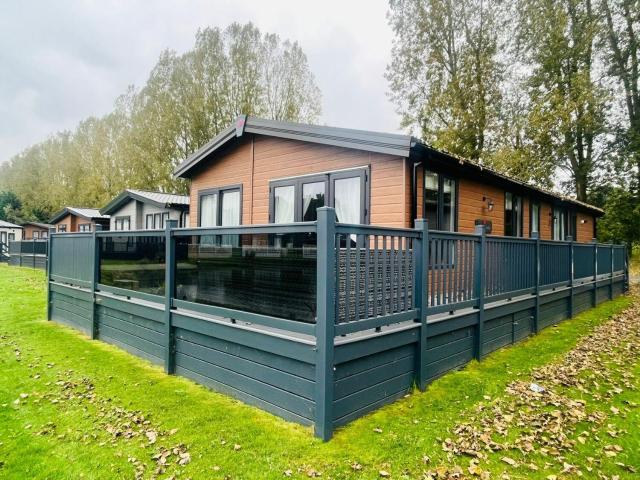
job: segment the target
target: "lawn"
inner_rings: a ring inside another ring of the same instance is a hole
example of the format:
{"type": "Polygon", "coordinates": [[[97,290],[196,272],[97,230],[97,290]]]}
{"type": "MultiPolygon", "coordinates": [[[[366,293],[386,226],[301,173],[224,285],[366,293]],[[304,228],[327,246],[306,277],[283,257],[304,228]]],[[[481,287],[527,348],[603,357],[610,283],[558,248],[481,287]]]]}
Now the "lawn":
{"type": "Polygon", "coordinates": [[[617,298],[514,346],[494,353],[481,363],[474,363],[431,384],[425,393],[416,392],[337,431],[333,440],[324,444],[313,437],[311,429],[295,425],[178,377],[166,376],[161,369],[104,343],[90,340],[70,329],[45,320],[45,289],[43,272],[0,265],[0,478],[189,478],[198,479],[305,478],[317,476],[324,478],[538,478],[549,479],[579,476],[596,479],[599,472],[611,479],[631,477],[640,466],[640,394],[638,390],[640,338],[640,304],[633,295],[617,298]],[[545,388],[541,393],[531,391],[532,382],[545,388]]]}

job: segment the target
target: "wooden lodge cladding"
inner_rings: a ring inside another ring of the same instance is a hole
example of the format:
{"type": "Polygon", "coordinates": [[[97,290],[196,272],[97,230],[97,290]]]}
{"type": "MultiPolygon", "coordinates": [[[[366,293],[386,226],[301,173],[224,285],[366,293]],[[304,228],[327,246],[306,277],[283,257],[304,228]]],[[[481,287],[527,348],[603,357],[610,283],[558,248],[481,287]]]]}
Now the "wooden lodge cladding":
{"type": "MultiPolygon", "coordinates": [[[[428,218],[430,229],[473,233],[478,222],[488,222],[492,235],[531,236],[531,212],[537,209],[538,228],[541,239],[563,240],[570,235],[579,242],[590,242],[595,236],[596,218],[603,213],[594,207],[533,188],[471,163],[435,150],[408,136],[384,134],[328,127],[319,127],[243,117],[239,117],[237,124],[230,127],[197,152],[176,170],[176,176],[191,179],[190,222],[192,227],[202,226],[200,211],[203,194],[227,189],[239,192],[240,204],[234,207],[238,217],[234,224],[259,224],[274,223],[274,187],[307,176],[312,182],[315,174],[327,174],[328,184],[324,201],[333,206],[331,175],[345,175],[344,170],[365,171],[360,221],[348,222],[395,227],[413,227],[413,218],[428,218]],[[440,191],[432,190],[431,215],[425,213],[425,173],[432,176],[432,187],[440,181],[440,191]],[[440,205],[453,195],[453,216],[440,205]],[[517,205],[518,212],[505,214],[506,204],[517,205]],[[512,225],[504,226],[508,217],[512,225]]],[[[304,220],[298,215],[291,215],[290,221],[304,220]]],[[[295,202],[300,203],[300,194],[296,193],[295,202]]],[[[219,221],[207,225],[220,225],[224,223],[219,221]]],[[[308,182],[303,178],[298,183],[308,182]]]]}
{"type": "Polygon", "coordinates": [[[332,146],[313,144],[292,140],[261,136],[253,136],[220,157],[192,177],[191,190],[191,226],[198,227],[199,211],[198,192],[216,186],[242,184],[242,224],[269,224],[269,185],[272,180],[346,169],[363,167],[370,171],[371,213],[370,224],[404,227],[409,219],[403,181],[402,158],[393,156],[332,146]]]}

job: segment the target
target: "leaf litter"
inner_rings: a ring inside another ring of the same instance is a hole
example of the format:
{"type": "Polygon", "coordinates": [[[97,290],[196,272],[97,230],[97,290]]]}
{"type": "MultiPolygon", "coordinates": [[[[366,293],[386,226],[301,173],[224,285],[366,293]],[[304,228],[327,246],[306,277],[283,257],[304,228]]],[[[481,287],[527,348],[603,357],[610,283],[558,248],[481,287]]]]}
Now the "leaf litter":
{"type": "MultiPolygon", "coordinates": [[[[611,416],[626,415],[629,410],[638,406],[630,403],[620,408],[611,405],[622,392],[637,389],[637,380],[628,366],[637,364],[640,347],[640,301],[638,288],[631,291],[636,300],[631,306],[595,328],[559,361],[542,366],[532,372],[530,381],[513,381],[506,387],[504,396],[480,402],[466,420],[453,428],[451,438],[447,438],[441,443],[449,464],[424,472],[423,479],[454,479],[466,477],[490,478],[489,471],[481,466],[492,461],[490,454],[497,454],[507,468],[500,478],[510,478],[509,469],[519,477],[526,476],[527,470],[534,471],[542,469],[553,472],[546,477],[551,480],[568,476],[582,476],[587,472],[597,474],[597,478],[616,480],[617,474],[610,477],[597,470],[604,458],[614,459],[624,450],[618,443],[605,444],[599,433],[603,426],[609,438],[616,438],[626,432],[605,421],[611,416]],[[573,465],[567,461],[567,455],[574,452],[576,445],[589,442],[604,446],[599,449],[601,458],[586,457],[582,465],[573,465]],[[607,411],[589,406],[589,402],[606,402],[610,407],[607,411]],[[462,457],[471,458],[466,472],[459,464],[462,457]],[[509,456],[515,454],[526,461],[519,461],[509,456]],[[536,464],[542,458],[543,465],[536,464]]],[[[616,462],[621,471],[635,473],[639,467],[616,462]]]]}

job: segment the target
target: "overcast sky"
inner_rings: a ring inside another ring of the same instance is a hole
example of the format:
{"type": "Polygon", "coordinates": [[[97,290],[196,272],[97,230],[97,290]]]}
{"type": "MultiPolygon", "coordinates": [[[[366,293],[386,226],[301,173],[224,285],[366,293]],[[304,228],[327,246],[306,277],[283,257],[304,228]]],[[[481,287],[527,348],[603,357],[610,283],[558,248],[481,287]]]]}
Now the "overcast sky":
{"type": "Polygon", "coordinates": [[[142,86],[163,48],[170,48],[180,53],[193,47],[196,29],[208,26],[224,27],[232,22],[253,22],[264,32],[278,33],[282,38],[298,41],[306,54],[323,96],[321,122],[330,125],[394,132],[398,131],[399,119],[387,97],[387,83],[383,76],[389,59],[392,35],[386,20],[387,4],[385,0],[262,1],[220,0],[160,1],[58,0],[54,1],[4,0],[0,6],[0,162],[57,131],[72,128],[84,117],[109,113],[116,97],[125,91],[128,85],[142,86]]]}

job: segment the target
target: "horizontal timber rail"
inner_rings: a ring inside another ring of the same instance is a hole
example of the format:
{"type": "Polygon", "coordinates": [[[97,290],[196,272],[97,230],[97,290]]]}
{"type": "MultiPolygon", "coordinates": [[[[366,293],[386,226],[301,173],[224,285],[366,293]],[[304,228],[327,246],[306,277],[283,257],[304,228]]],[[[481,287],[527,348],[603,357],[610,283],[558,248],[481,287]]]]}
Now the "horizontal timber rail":
{"type": "Polygon", "coordinates": [[[164,230],[102,231],[87,233],[52,233],[48,240],[48,316],[165,367],[166,372],[187,377],[296,422],[314,426],[316,435],[328,440],[336,428],[405,394],[416,383],[421,390],[436,377],[502,346],[511,344],[545,327],[622,293],[628,285],[627,250],[619,245],[490,236],[480,226],[474,234],[429,230],[426,220],[417,220],[415,229],[339,223],[334,208],[321,207],[316,222],[282,224],[179,228],[170,220],[164,230]]]}

